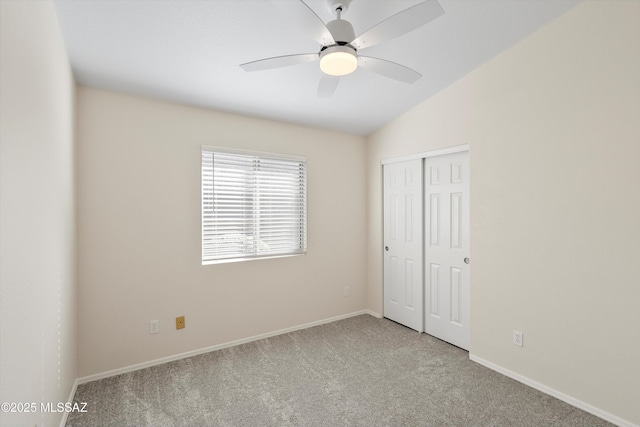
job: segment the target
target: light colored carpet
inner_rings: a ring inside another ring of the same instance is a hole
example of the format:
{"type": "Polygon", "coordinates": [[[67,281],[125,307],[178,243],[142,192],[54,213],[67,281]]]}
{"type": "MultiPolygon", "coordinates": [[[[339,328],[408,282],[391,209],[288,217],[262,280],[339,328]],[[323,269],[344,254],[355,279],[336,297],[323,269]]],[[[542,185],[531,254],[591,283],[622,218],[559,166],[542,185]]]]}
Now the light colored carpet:
{"type": "Polygon", "coordinates": [[[468,360],[467,352],[425,334],[420,334],[388,320],[364,315],[193,357],[85,384],[78,387],[75,402],[88,402],[88,413],[70,413],[67,426],[533,426],[611,426],[607,422],[468,360]]]}

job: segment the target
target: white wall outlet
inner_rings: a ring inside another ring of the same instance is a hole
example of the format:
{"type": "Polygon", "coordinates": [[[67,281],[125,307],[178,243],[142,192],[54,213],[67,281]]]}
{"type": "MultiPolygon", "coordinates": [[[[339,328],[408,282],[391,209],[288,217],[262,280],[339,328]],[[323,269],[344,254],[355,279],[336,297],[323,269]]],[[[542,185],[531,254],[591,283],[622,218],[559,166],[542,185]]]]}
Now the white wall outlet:
{"type": "Polygon", "coordinates": [[[349,297],[350,293],[350,287],[348,286],[347,285],[344,289],[344,297],[349,297]]]}
{"type": "Polygon", "coordinates": [[[513,330],[513,344],[517,346],[523,347],[523,332],[521,331],[513,330]]]}
{"type": "Polygon", "coordinates": [[[159,320],[152,320],[154,321],[150,321],[149,328],[149,333],[151,334],[155,334],[159,333],[159,320]]]}

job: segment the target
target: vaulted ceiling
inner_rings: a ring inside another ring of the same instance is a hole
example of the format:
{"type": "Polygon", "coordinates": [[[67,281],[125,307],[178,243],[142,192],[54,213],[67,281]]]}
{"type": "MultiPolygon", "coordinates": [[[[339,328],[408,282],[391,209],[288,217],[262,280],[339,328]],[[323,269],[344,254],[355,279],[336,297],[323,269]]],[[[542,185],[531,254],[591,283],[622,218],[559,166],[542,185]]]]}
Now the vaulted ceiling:
{"type": "MultiPolygon", "coordinates": [[[[329,98],[318,98],[317,89],[322,74],[316,62],[263,71],[247,72],[240,68],[240,64],[267,57],[319,51],[319,44],[298,28],[288,15],[281,13],[270,0],[54,0],[62,31],[76,79],[80,84],[220,110],[363,135],[367,135],[435,94],[576,5],[580,0],[438,0],[445,13],[425,26],[387,42],[367,49],[365,54],[406,65],[424,76],[412,84],[401,83],[360,68],[350,75],[341,77],[335,93],[329,98]]],[[[353,0],[342,17],[352,23],[357,35],[392,15],[417,4],[421,0],[353,0]]],[[[305,0],[306,4],[325,22],[335,19],[326,0],[305,0]]]]}

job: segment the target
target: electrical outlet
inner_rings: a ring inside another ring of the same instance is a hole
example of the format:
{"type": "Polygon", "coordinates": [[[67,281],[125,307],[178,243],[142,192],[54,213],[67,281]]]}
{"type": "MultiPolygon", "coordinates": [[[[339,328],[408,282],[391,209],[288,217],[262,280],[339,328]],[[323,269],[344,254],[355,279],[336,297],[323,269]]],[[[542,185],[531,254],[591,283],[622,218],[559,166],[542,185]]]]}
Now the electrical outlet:
{"type": "Polygon", "coordinates": [[[523,332],[515,330],[513,330],[513,344],[517,346],[523,347],[523,332]]]}
{"type": "Polygon", "coordinates": [[[350,293],[350,287],[348,286],[347,285],[344,289],[344,297],[349,297],[350,293]]]}
{"type": "Polygon", "coordinates": [[[152,320],[154,321],[150,321],[149,328],[150,326],[149,333],[151,334],[155,334],[159,333],[159,320],[152,320]]]}
{"type": "Polygon", "coordinates": [[[176,317],[176,330],[185,328],[185,316],[178,316],[180,317],[176,317]]]}

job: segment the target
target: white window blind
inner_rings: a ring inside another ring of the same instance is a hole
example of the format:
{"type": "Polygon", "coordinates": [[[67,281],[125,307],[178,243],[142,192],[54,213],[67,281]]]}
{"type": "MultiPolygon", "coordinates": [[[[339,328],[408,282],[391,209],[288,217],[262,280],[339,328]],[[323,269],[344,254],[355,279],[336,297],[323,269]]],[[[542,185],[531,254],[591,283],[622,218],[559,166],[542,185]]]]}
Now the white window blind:
{"type": "Polygon", "coordinates": [[[202,147],[202,264],[258,258],[302,254],[306,253],[306,159],[260,153],[229,152],[209,147],[202,147]]]}

